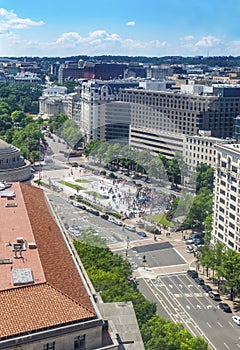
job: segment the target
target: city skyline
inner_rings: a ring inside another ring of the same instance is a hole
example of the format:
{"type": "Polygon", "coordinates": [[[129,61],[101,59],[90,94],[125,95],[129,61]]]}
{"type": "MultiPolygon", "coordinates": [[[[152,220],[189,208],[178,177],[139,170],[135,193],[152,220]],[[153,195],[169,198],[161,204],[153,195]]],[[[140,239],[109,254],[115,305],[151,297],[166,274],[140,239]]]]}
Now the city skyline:
{"type": "Polygon", "coordinates": [[[118,4],[109,0],[85,2],[70,0],[66,3],[61,0],[54,2],[43,0],[39,2],[19,2],[15,0],[2,0],[0,10],[0,56],[58,56],[91,55],[166,56],[176,55],[185,56],[226,56],[230,55],[235,56],[240,55],[240,33],[238,22],[240,11],[240,2],[235,0],[220,3],[215,0],[209,1],[203,0],[198,3],[188,0],[179,1],[173,0],[169,3],[162,0],[149,0],[147,4],[142,5],[135,0],[123,0],[118,4]]]}

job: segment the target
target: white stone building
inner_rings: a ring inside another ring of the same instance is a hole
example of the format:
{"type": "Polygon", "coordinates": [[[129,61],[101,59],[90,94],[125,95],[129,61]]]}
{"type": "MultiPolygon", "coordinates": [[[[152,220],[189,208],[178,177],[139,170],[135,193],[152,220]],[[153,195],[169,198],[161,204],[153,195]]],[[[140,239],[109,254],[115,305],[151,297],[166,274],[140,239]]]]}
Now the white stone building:
{"type": "Polygon", "coordinates": [[[216,145],[216,157],[217,167],[215,173],[214,207],[213,210],[213,227],[211,240],[213,244],[217,242],[223,243],[226,247],[234,250],[240,253],[240,144],[235,143],[235,144],[221,144],[216,145]]]}

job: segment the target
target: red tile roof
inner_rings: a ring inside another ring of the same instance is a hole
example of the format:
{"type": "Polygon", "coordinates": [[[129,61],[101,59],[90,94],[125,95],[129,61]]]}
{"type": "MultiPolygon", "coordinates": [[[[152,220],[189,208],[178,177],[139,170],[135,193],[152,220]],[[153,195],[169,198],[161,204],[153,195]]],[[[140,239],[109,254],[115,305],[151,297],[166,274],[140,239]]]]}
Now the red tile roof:
{"type": "Polygon", "coordinates": [[[1,338],[11,335],[16,335],[22,333],[40,330],[46,327],[55,326],[84,319],[92,316],[89,311],[47,283],[21,287],[2,291],[0,294],[0,313],[1,317],[0,326],[0,338],[1,338]]]}
{"type": "Polygon", "coordinates": [[[47,282],[90,310],[91,312],[95,312],[92,303],[83,283],[60,230],[52,216],[47,205],[43,191],[41,189],[21,183],[20,185],[23,195],[28,215],[36,242],[39,255],[45,276],[47,282]]]}

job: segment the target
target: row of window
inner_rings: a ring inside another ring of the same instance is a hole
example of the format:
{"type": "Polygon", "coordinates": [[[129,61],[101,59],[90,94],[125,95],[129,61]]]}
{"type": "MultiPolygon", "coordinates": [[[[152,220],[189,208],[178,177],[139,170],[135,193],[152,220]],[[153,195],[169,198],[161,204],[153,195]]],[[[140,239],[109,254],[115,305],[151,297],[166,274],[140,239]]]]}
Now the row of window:
{"type": "MultiPolygon", "coordinates": [[[[86,342],[86,336],[85,334],[83,335],[79,335],[81,336],[74,337],[73,344],[74,347],[72,348],[75,350],[85,350],[86,342]]],[[[43,345],[43,350],[55,350],[55,348],[56,342],[50,342],[43,345]]]]}

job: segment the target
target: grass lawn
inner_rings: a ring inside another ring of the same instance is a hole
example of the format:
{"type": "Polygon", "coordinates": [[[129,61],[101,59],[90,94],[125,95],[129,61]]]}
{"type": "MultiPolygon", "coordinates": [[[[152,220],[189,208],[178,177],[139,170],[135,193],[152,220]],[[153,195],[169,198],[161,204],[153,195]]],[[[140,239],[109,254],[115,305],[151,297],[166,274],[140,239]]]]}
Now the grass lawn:
{"type": "Polygon", "coordinates": [[[147,219],[153,220],[155,222],[164,226],[171,227],[172,224],[166,219],[166,215],[164,214],[156,214],[158,215],[147,216],[147,219]]]}
{"type": "Polygon", "coordinates": [[[94,191],[87,191],[86,193],[98,199],[104,199],[104,198],[101,194],[94,191]]]}
{"type": "Polygon", "coordinates": [[[85,188],[79,185],[74,184],[63,180],[62,180],[58,182],[66,186],[67,186],[76,190],[85,190],[85,188]]]}
{"type": "Polygon", "coordinates": [[[86,179],[78,179],[76,180],[75,181],[75,182],[82,183],[88,183],[92,182],[86,179]]]}

